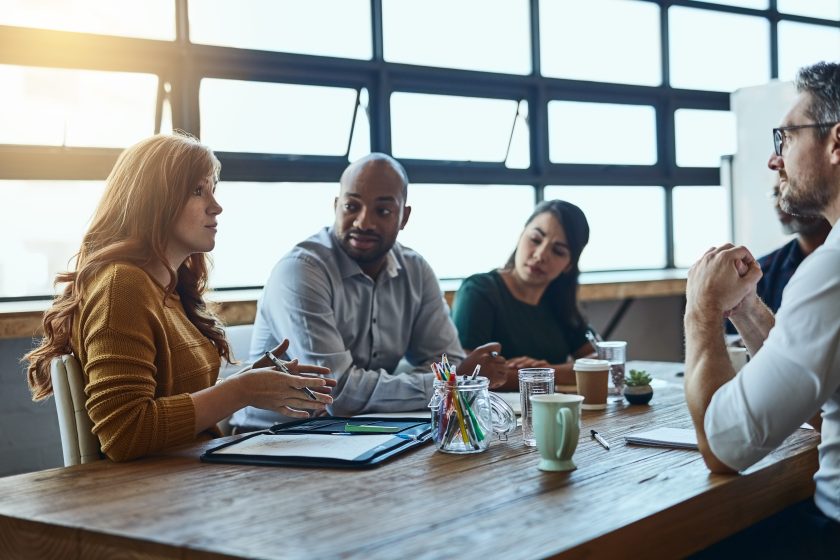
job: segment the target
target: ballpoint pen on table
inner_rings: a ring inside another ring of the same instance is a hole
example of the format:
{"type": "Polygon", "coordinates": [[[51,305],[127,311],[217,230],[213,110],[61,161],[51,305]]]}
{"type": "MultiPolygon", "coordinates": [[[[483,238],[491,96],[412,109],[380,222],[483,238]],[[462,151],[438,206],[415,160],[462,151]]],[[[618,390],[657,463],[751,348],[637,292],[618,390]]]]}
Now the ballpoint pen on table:
{"type": "Polygon", "coordinates": [[[602,446],[607,450],[610,450],[610,445],[596,430],[592,429],[590,431],[592,437],[602,446]]]}
{"type": "MultiPolygon", "coordinates": [[[[271,351],[266,351],[265,356],[279,369],[284,373],[291,375],[294,375],[286,366],[284,362],[276,357],[271,351]]],[[[312,400],[317,400],[317,398],[313,392],[307,387],[303,387],[299,388],[312,400]]]]}

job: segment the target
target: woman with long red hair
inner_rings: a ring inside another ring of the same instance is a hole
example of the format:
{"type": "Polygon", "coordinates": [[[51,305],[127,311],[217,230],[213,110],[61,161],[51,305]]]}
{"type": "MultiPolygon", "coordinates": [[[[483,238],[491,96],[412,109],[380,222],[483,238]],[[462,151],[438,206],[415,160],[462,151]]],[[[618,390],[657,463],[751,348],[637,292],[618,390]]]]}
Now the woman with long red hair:
{"type": "MultiPolygon", "coordinates": [[[[323,410],[332,400],[330,392],[336,381],[306,374],[327,374],[328,369],[289,362],[292,375],[279,372],[263,359],[244,372],[217,383],[221,358],[231,361],[231,351],[220,324],[203,301],[208,276],[207,253],[214,248],[219,213],[223,212],[214,195],[221,166],[211,150],[189,135],[156,135],[123,151],[107,180],[105,192],[75,260],[75,270],[59,274],[55,284],[67,284],[43,318],[44,336],[37,347],[23,358],[29,361],[28,380],[34,401],[51,396],[50,362],[54,357],[73,352],[81,364],[85,378],[86,408],[105,456],[118,461],[140,457],[172,446],[220,435],[216,423],[240,408],[248,405],[274,410],[288,416],[307,417],[307,410],[323,410]],[[313,389],[316,400],[309,399],[302,387],[313,389]]],[[[274,353],[282,355],[288,342],[284,341],[274,353]]]]}

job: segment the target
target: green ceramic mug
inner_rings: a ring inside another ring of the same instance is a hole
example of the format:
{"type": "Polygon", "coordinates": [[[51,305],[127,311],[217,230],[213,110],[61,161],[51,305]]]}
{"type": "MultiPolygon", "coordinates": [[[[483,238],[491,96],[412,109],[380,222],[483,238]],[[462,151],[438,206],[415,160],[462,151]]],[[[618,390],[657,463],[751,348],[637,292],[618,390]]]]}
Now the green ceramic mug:
{"type": "Polygon", "coordinates": [[[533,428],[540,457],[538,468],[545,471],[567,471],[577,469],[572,459],[578,443],[580,431],[580,418],[581,404],[584,399],[581,395],[557,394],[532,395],[531,400],[533,415],[533,428]]]}

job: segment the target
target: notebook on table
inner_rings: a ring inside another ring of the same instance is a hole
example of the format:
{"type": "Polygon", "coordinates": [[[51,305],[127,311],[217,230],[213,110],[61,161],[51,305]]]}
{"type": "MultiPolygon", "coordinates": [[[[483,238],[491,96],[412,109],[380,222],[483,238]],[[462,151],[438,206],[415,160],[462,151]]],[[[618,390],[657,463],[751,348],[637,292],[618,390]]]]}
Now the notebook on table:
{"type": "Polygon", "coordinates": [[[642,445],[663,447],[689,449],[698,449],[696,434],[694,429],[687,429],[667,427],[662,427],[651,430],[636,432],[626,435],[624,440],[629,444],[642,445]]]}
{"type": "MultiPolygon", "coordinates": [[[[653,446],[692,449],[698,449],[696,433],[693,429],[686,429],[678,428],[665,427],[652,430],[632,433],[625,436],[626,442],[631,444],[653,446]]],[[[803,423],[800,428],[814,430],[813,426],[807,423],[803,423]]]]}
{"type": "Polygon", "coordinates": [[[429,418],[391,417],[373,417],[361,418],[331,417],[319,417],[277,424],[266,430],[255,432],[237,440],[220,445],[205,452],[200,458],[203,462],[236,463],[255,465],[323,467],[369,468],[431,440],[431,424],[429,418]]]}

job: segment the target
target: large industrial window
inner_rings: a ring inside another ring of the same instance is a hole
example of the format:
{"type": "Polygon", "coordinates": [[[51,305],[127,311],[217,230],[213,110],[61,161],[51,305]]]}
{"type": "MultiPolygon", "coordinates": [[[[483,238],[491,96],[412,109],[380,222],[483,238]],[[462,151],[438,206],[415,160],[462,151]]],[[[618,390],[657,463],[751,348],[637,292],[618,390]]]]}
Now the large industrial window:
{"type": "Polygon", "coordinates": [[[408,198],[414,214],[399,240],[425,254],[441,278],[459,278],[504,264],[535,202],[562,197],[582,206],[592,226],[592,238],[580,264],[585,271],[687,267],[704,248],[729,238],[729,213],[720,179],[720,157],[734,151],[735,122],[728,106],[732,90],[792,77],[797,68],[840,53],[840,2],[798,0],[477,0],[408,2],[401,0],[150,0],[132,3],[103,0],[0,0],[0,194],[2,249],[0,253],[0,300],[50,297],[55,273],[68,267],[120,150],[153,133],[178,129],[195,134],[215,150],[223,165],[219,196],[223,208],[211,282],[218,289],[262,286],[274,262],[295,243],[333,222],[333,202],[340,174],[349,162],[373,150],[391,153],[404,162],[412,182],[408,198]]]}

